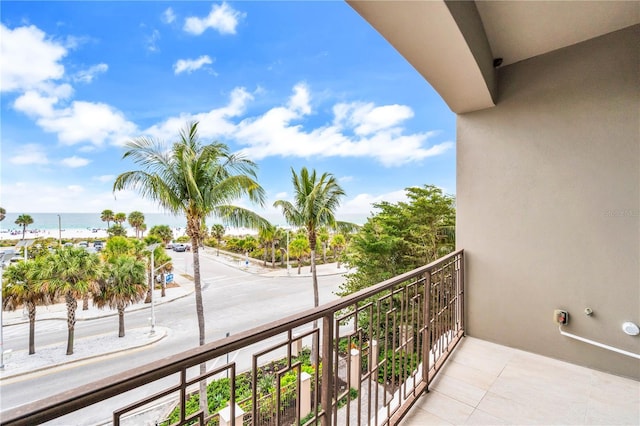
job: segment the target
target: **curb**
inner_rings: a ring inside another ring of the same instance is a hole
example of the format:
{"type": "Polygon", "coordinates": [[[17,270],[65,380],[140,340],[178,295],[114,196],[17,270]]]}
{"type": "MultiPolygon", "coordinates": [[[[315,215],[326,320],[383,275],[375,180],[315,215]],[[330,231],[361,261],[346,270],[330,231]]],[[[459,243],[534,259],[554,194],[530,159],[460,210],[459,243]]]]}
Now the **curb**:
{"type": "MultiPolygon", "coordinates": [[[[136,345],[107,352],[93,355],[89,355],[84,357],[67,361],[64,361],[51,365],[36,367],[28,371],[13,373],[3,374],[0,380],[2,381],[36,373],[47,370],[55,369],[63,366],[111,355],[121,353],[155,344],[167,337],[169,328],[161,327],[157,327],[157,329],[162,329],[163,334],[156,339],[136,345]]],[[[77,341],[83,340],[82,338],[77,341]]],[[[156,334],[159,334],[157,330],[156,334]]],[[[89,337],[84,339],[90,339],[89,337]]]]}

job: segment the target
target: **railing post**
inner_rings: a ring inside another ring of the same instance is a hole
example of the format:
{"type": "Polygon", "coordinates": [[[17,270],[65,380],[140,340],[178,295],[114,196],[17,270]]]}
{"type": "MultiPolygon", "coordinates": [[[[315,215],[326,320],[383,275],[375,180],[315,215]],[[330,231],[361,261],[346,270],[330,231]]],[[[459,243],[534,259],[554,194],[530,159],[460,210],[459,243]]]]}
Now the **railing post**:
{"type": "Polygon", "coordinates": [[[431,338],[430,314],[431,290],[431,276],[430,271],[425,271],[425,285],[424,310],[423,308],[424,316],[424,331],[422,352],[423,362],[422,378],[426,385],[425,391],[428,391],[429,380],[430,360],[431,338]]]}
{"type": "Polygon", "coordinates": [[[321,404],[324,414],[322,418],[322,426],[331,426],[332,420],[333,363],[333,342],[334,330],[333,311],[323,316],[322,339],[322,373],[321,396],[321,404]]]}
{"type": "Polygon", "coordinates": [[[459,280],[458,284],[460,313],[460,326],[463,332],[463,335],[466,335],[465,314],[465,310],[464,295],[465,291],[464,264],[465,264],[464,251],[461,251],[459,255],[459,280]]]}

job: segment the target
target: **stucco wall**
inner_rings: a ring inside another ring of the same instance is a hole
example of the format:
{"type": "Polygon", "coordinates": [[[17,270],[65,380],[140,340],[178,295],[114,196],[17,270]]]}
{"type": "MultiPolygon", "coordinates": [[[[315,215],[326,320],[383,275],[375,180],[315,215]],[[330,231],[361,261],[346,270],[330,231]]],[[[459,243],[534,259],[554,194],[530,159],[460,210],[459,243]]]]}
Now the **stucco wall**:
{"type": "Polygon", "coordinates": [[[467,257],[467,314],[469,335],[640,380],[640,364],[638,360],[579,342],[560,335],[551,317],[556,307],[570,312],[570,323],[565,331],[640,354],[640,336],[631,337],[620,331],[623,321],[640,322],[640,41],[640,25],[498,69],[498,104],[494,108],[458,116],[457,173],[457,243],[467,257]],[[583,312],[588,306],[595,314],[589,318],[583,312]]]}

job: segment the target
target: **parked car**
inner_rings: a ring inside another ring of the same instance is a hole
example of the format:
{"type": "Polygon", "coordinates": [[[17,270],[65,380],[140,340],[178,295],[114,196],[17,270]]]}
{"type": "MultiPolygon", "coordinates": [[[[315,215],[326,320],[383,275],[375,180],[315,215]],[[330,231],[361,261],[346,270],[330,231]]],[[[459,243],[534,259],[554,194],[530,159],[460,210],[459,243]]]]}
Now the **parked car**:
{"type": "Polygon", "coordinates": [[[100,251],[104,249],[104,242],[100,240],[97,240],[93,242],[93,247],[94,247],[96,251],[100,251]]]}
{"type": "Polygon", "coordinates": [[[173,251],[178,252],[184,252],[187,250],[187,246],[185,244],[179,243],[174,243],[173,246],[173,251]]]}
{"type": "Polygon", "coordinates": [[[82,241],[78,243],[78,246],[81,247],[87,248],[89,245],[90,244],[86,241],[82,241]]]}

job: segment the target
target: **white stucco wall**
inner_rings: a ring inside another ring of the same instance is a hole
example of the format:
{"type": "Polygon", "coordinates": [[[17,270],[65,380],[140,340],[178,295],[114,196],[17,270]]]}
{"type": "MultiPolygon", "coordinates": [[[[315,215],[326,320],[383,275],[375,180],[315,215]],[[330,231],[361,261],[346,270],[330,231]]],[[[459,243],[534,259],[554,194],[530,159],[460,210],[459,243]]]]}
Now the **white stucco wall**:
{"type": "Polygon", "coordinates": [[[640,336],[631,337],[620,331],[623,321],[640,322],[640,43],[640,26],[636,26],[502,68],[498,71],[498,104],[493,108],[458,116],[457,173],[457,243],[467,257],[467,322],[470,335],[617,374],[640,379],[640,364],[638,360],[574,341],[560,335],[551,317],[555,308],[567,309],[571,317],[566,331],[640,354],[640,336]],[[595,314],[589,318],[583,312],[588,306],[595,314]]]}

